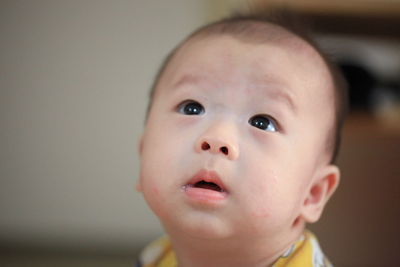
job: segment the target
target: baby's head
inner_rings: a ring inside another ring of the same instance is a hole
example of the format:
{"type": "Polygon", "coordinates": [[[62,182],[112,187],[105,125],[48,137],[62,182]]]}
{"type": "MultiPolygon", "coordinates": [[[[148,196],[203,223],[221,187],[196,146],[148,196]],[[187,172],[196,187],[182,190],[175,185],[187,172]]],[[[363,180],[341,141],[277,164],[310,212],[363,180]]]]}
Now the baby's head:
{"type": "Polygon", "coordinates": [[[201,28],[184,41],[170,54],[155,81],[144,133],[140,143],[141,171],[138,187],[172,238],[183,235],[205,239],[264,240],[279,247],[295,239],[304,228],[305,223],[317,221],[327,201],[337,187],[339,179],[339,170],[333,163],[337,153],[340,131],[346,109],[345,93],[340,77],[331,65],[310,41],[281,26],[256,18],[241,18],[224,20],[201,28]]]}

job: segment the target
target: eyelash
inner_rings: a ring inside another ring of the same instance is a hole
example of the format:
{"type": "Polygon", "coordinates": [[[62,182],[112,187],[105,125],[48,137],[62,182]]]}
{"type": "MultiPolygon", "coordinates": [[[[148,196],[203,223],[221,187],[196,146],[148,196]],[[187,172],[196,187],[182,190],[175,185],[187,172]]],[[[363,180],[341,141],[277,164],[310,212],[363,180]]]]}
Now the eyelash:
{"type": "MultiPolygon", "coordinates": [[[[264,131],[275,132],[279,131],[278,123],[275,119],[268,115],[262,114],[258,114],[251,117],[248,121],[249,124],[254,127],[264,131]]],[[[205,113],[205,108],[199,102],[192,100],[186,100],[179,104],[176,110],[179,113],[190,116],[201,115],[205,113]]]]}

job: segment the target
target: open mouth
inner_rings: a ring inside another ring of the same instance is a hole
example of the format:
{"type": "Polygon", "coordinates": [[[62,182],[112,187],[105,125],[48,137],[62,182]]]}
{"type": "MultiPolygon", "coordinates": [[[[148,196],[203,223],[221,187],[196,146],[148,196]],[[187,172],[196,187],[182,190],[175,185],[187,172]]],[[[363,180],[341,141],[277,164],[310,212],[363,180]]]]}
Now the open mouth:
{"type": "Polygon", "coordinates": [[[213,182],[209,182],[202,180],[201,180],[192,185],[191,186],[195,188],[199,188],[204,189],[211,190],[219,192],[224,192],[224,190],[217,184],[213,182]]]}
{"type": "Polygon", "coordinates": [[[207,205],[207,206],[212,205],[210,206],[218,205],[224,202],[228,196],[228,192],[225,187],[217,172],[203,169],[197,173],[189,180],[187,184],[183,186],[183,192],[188,196],[192,203],[201,204],[202,206],[207,205]]]}
{"type": "Polygon", "coordinates": [[[213,171],[203,170],[201,170],[191,179],[185,187],[190,188],[201,189],[213,191],[221,193],[227,192],[224,186],[217,173],[213,171]]]}

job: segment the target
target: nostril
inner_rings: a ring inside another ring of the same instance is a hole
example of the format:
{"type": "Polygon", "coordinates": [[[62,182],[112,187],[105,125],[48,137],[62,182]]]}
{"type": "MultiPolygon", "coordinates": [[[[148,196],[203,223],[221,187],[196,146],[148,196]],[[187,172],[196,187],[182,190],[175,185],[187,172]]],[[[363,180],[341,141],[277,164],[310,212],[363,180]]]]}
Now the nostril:
{"type": "Polygon", "coordinates": [[[228,155],[228,148],[224,146],[225,147],[221,147],[220,150],[223,154],[228,155]]]}
{"type": "Polygon", "coordinates": [[[210,145],[206,142],[203,142],[201,146],[202,150],[206,150],[210,149],[210,145]]]}

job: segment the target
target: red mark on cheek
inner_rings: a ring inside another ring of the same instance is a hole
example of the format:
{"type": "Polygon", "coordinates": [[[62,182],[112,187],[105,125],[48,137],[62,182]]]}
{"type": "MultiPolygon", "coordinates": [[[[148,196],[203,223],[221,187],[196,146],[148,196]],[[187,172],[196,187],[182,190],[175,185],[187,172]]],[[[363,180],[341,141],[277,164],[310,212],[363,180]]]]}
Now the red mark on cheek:
{"type": "Polygon", "coordinates": [[[160,193],[158,187],[154,186],[152,186],[151,189],[152,194],[155,194],[153,195],[158,196],[160,193]]]}

